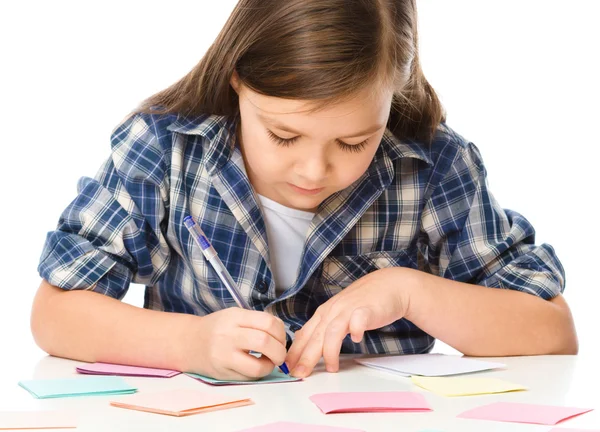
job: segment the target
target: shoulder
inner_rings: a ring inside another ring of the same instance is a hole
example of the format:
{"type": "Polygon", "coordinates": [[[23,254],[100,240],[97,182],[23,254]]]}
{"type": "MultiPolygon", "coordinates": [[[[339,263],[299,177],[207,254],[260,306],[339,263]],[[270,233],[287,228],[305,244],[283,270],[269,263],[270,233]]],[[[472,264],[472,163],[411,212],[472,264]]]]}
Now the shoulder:
{"type": "Polygon", "coordinates": [[[426,152],[432,163],[433,171],[446,174],[446,173],[461,166],[471,166],[477,169],[483,168],[482,163],[481,156],[476,146],[445,123],[442,123],[438,128],[435,136],[433,140],[429,145],[425,145],[426,152]]]}

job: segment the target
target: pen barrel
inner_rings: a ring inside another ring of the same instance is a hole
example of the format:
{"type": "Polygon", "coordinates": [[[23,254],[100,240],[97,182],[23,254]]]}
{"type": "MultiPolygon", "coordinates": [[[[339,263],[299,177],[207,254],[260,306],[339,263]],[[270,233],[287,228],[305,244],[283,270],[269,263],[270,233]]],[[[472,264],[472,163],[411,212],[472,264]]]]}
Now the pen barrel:
{"type": "Polygon", "coordinates": [[[219,257],[215,254],[212,258],[208,259],[228,291],[235,301],[237,305],[241,308],[251,310],[252,308],[241,294],[235,287],[236,286],[235,282],[227,271],[225,267],[219,257]]]}

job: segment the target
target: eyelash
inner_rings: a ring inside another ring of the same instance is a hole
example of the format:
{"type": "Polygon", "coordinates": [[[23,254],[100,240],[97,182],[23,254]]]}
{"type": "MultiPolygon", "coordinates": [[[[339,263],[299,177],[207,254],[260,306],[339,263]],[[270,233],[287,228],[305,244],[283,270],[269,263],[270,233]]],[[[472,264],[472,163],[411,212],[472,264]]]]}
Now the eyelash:
{"type": "MultiPolygon", "coordinates": [[[[348,152],[357,153],[361,152],[366,146],[368,142],[368,139],[360,143],[354,145],[350,145],[338,140],[337,142],[341,149],[348,152]]],[[[285,147],[289,147],[297,141],[298,137],[287,139],[282,138],[275,134],[271,131],[267,129],[268,136],[278,145],[285,147]]]]}

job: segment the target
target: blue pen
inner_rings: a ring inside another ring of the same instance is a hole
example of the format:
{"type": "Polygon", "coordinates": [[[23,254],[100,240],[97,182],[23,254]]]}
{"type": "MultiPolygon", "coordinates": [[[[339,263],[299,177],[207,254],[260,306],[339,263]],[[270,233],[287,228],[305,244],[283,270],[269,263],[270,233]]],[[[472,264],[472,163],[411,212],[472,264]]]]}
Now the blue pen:
{"type": "MultiPolygon", "coordinates": [[[[239,307],[248,310],[253,310],[241,294],[235,282],[220,259],[217,253],[208,240],[205,234],[198,224],[196,224],[191,216],[184,217],[184,223],[195,241],[200,247],[204,256],[209,262],[217,273],[219,277],[239,307]]],[[[282,372],[289,376],[289,370],[285,362],[278,367],[282,372]]]]}

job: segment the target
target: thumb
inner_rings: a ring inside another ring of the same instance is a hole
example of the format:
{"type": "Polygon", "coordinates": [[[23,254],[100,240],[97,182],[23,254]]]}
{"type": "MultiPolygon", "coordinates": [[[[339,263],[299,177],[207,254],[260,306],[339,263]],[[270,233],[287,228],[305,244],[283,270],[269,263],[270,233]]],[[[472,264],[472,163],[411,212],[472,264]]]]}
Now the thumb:
{"type": "Polygon", "coordinates": [[[352,341],[355,343],[358,343],[362,341],[365,331],[369,329],[369,323],[371,320],[371,315],[372,313],[370,309],[365,307],[360,307],[353,311],[350,319],[349,326],[352,341]]]}

